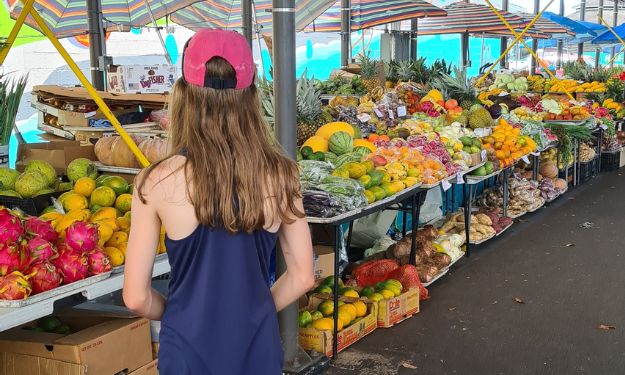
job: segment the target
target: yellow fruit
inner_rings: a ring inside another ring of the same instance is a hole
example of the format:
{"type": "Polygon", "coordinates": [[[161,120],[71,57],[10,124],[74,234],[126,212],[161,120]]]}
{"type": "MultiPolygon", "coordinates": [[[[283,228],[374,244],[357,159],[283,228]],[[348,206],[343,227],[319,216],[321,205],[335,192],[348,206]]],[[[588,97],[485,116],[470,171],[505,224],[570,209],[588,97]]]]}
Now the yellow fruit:
{"type": "Polygon", "coordinates": [[[103,207],[99,209],[91,216],[91,221],[98,221],[108,219],[116,219],[117,217],[118,212],[115,208],[111,207],[103,207]]]}
{"type": "Polygon", "coordinates": [[[131,210],[132,196],[131,194],[122,194],[116,198],[115,204],[115,208],[116,208],[123,214],[130,211],[131,210]]]}
{"type": "Polygon", "coordinates": [[[344,312],[339,311],[338,316],[339,322],[340,320],[343,324],[343,326],[348,326],[353,320],[351,316],[351,315],[346,312],[342,311],[344,312]]]}
{"type": "Polygon", "coordinates": [[[98,229],[99,239],[98,243],[101,247],[102,246],[108,241],[109,241],[112,236],[114,232],[113,230],[108,224],[103,222],[100,222],[96,225],[98,225],[98,229]]]}
{"type": "MultiPolygon", "coordinates": [[[[312,328],[319,330],[324,330],[333,331],[334,327],[334,323],[332,319],[330,318],[324,317],[326,318],[321,318],[313,321],[311,325],[312,328]]],[[[343,328],[343,322],[339,318],[337,327],[340,332],[343,328]]]]}
{"type": "Polygon", "coordinates": [[[311,137],[307,140],[305,142],[302,146],[302,148],[307,146],[311,148],[314,152],[327,152],[328,150],[329,145],[328,144],[328,140],[320,136],[314,136],[312,137],[311,137]]]}
{"type": "Polygon", "coordinates": [[[76,193],[74,193],[69,195],[64,199],[63,204],[63,209],[67,212],[74,210],[80,210],[88,208],[89,206],[87,199],[83,196],[76,193]]]}
{"type": "Polygon", "coordinates": [[[75,185],[73,190],[77,193],[83,196],[88,198],[96,188],[96,184],[95,180],[89,177],[82,177],[76,181],[75,185]]]}
{"type": "Polygon", "coordinates": [[[361,301],[357,301],[352,304],[356,310],[356,316],[358,317],[362,317],[366,315],[367,311],[367,307],[365,303],[361,301]]]}
{"type": "Polygon", "coordinates": [[[371,300],[375,302],[378,302],[384,299],[384,296],[382,294],[375,292],[377,293],[373,293],[369,298],[371,300]]]}
{"type": "Polygon", "coordinates": [[[92,193],[90,197],[91,205],[95,205],[103,207],[110,207],[115,204],[116,196],[114,190],[106,186],[102,186],[95,189],[92,193]]]}
{"type": "Polygon", "coordinates": [[[392,298],[395,297],[395,293],[392,291],[388,289],[384,289],[380,292],[384,299],[387,300],[392,298]]]}
{"type": "Polygon", "coordinates": [[[348,297],[358,298],[360,297],[358,293],[354,290],[348,290],[342,294],[345,296],[348,297]]]}
{"type": "Polygon", "coordinates": [[[119,228],[117,224],[116,219],[106,218],[108,219],[103,219],[95,221],[91,221],[98,224],[100,223],[104,223],[112,228],[114,232],[116,232],[120,229],[119,228]]]}
{"type": "Polygon", "coordinates": [[[334,311],[334,304],[331,300],[327,300],[322,302],[321,303],[318,307],[318,310],[322,313],[324,317],[327,317],[332,315],[334,311]]]}
{"type": "MultiPolygon", "coordinates": [[[[331,136],[335,133],[340,131],[348,133],[352,138],[354,135],[354,128],[350,124],[343,122],[332,122],[322,126],[317,130],[316,135],[326,140],[329,140],[331,136]]],[[[313,149],[314,151],[314,146],[313,149]]]]}
{"type": "Polygon", "coordinates": [[[130,228],[130,220],[125,217],[120,217],[116,219],[117,224],[119,228],[119,230],[124,231],[128,231],[130,228]]]}
{"type": "Polygon", "coordinates": [[[44,214],[39,217],[40,219],[49,222],[55,228],[58,223],[64,216],[63,214],[56,212],[50,212],[45,214],[44,214]]]}
{"type": "Polygon", "coordinates": [[[85,209],[80,210],[73,210],[68,212],[63,218],[59,219],[55,227],[56,231],[64,236],[65,229],[75,222],[80,221],[87,221],[90,215],[89,210],[85,209]]]}
{"type": "Polygon", "coordinates": [[[357,317],[357,312],[358,314],[356,307],[351,304],[347,304],[340,306],[338,310],[340,315],[342,313],[349,315],[349,322],[346,322],[345,326],[346,325],[347,325],[357,317]]]}
{"type": "Polygon", "coordinates": [[[104,247],[104,252],[108,255],[111,260],[111,265],[114,267],[119,266],[124,264],[125,257],[122,251],[115,247],[104,247]]]}
{"type": "Polygon", "coordinates": [[[387,284],[385,288],[387,290],[391,291],[395,297],[399,296],[401,293],[401,289],[397,287],[394,285],[387,284]]]}
{"type": "Polygon", "coordinates": [[[106,246],[109,246],[116,247],[120,244],[125,243],[127,243],[128,239],[128,234],[124,232],[118,231],[113,233],[109,240],[106,242],[106,246]]]}
{"type": "Polygon", "coordinates": [[[66,198],[73,194],[76,194],[72,191],[67,191],[60,195],[58,199],[57,200],[62,206],[66,198]]]}
{"type": "Polygon", "coordinates": [[[124,255],[125,257],[126,255],[127,247],[127,243],[121,243],[123,244],[119,244],[117,247],[124,255]]]}

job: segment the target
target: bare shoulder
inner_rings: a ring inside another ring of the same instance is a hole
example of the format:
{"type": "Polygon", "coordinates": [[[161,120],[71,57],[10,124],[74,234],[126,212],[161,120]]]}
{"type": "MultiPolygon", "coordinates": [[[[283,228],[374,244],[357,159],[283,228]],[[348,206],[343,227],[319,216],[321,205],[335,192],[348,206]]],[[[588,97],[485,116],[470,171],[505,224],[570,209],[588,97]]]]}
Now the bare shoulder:
{"type": "Polygon", "coordinates": [[[146,168],[140,172],[136,179],[136,185],[141,188],[141,193],[146,197],[162,198],[176,192],[180,189],[186,189],[187,184],[184,169],[186,160],[185,156],[175,155],[161,162],[150,169],[146,168]]]}

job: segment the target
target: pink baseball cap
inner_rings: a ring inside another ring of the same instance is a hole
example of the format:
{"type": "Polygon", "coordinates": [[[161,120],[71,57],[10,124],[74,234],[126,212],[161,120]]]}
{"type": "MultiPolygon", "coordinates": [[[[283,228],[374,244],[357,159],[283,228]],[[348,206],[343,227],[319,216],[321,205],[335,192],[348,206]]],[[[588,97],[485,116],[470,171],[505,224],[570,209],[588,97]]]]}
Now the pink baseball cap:
{"type": "Polygon", "coordinates": [[[197,31],[187,42],[184,49],[182,61],[182,72],[183,78],[187,83],[198,86],[216,89],[245,89],[253,84],[256,69],[253,58],[252,52],[246,39],[240,34],[234,31],[207,28],[197,31]],[[231,64],[236,73],[236,79],[223,79],[219,77],[211,77],[207,75],[205,64],[214,57],[221,57],[231,64]]]}

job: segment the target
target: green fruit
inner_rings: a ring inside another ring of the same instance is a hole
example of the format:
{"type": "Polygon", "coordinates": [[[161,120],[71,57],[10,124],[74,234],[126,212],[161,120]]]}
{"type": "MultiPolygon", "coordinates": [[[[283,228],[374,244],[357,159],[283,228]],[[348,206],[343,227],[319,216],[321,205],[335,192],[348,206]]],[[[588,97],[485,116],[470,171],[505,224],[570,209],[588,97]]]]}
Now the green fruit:
{"type": "Polygon", "coordinates": [[[330,137],[329,142],[329,150],[335,154],[340,155],[348,153],[353,150],[353,138],[349,133],[340,131],[335,133],[330,137]]]}
{"type": "Polygon", "coordinates": [[[383,282],[378,282],[377,284],[376,282],[375,288],[376,292],[380,292],[380,291],[385,289],[385,283],[383,282]]]}
{"type": "Polygon", "coordinates": [[[467,146],[465,146],[464,148],[463,146],[463,151],[469,154],[473,153],[471,151],[471,147],[467,146]]]}
{"type": "Polygon", "coordinates": [[[0,170],[0,190],[15,190],[15,183],[17,179],[21,172],[5,167],[1,167],[0,170]]]}
{"type": "Polygon", "coordinates": [[[464,145],[462,146],[472,146],[473,142],[473,141],[470,137],[464,136],[459,138],[460,142],[464,145]]]}
{"type": "Polygon", "coordinates": [[[311,313],[312,321],[319,320],[317,319],[323,318],[323,314],[320,311],[316,310],[311,313]]]}
{"type": "Polygon", "coordinates": [[[104,174],[99,176],[95,179],[96,183],[96,187],[104,186],[103,185],[104,180],[110,177],[112,177],[108,175],[104,175],[104,174]]]}
{"type": "Polygon", "coordinates": [[[365,297],[371,297],[375,292],[375,288],[369,286],[364,288],[363,288],[360,294],[365,297]]]}
{"type": "Polygon", "coordinates": [[[48,316],[41,318],[38,323],[38,326],[47,332],[51,332],[62,325],[62,323],[57,317],[53,316],[48,316]]]}
{"type": "Polygon", "coordinates": [[[32,170],[27,172],[22,173],[17,179],[15,185],[15,190],[24,198],[29,198],[34,196],[40,191],[48,187],[49,183],[47,177],[40,172],[36,170],[32,170]]]}
{"type": "MultiPolygon", "coordinates": [[[[320,285],[325,286],[332,288],[334,285],[334,277],[335,276],[331,275],[327,277],[326,277],[322,283],[322,284],[320,285]]],[[[338,282],[339,280],[339,285],[340,287],[344,286],[342,281],[339,277],[338,282]]]]}
{"type": "Polygon", "coordinates": [[[473,142],[472,141],[472,146],[477,147],[481,149],[481,142],[479,138],[472,138],[473,142]]]}
{"type": "Polygon", "coordinates": [[[376,292],[377,293],[374,293],[368,298],[375,302],[378,302],[384,299],[384,298],[381,294],[376,292]]]}
{"type": "Polygon", "coordinates": [[[53,330],[53,333],[67,335],[71,333],[70,327],[67,325],[63,324],[53,330]]]}
{"type": "Polygon", "coordinates": [[[485,176],[489,174],[486,169],[485,166],[481,166],[472,173],[472,175],[479,176],[485,176]]]}
{"type": "Polygon", "coordinates": [[[494,171],[494,166],[492,162],[491,161],[487,161],[484,165],[485,171],[486,169],[487,174],[493,173],[494,171]]]}
{"type": "Polygon", "coordinates": [[[61,192],[65,192],[73,189],[73,184],[70,182],[63,182],[59,184],[57,188],[57,191],[61,192]]]}
{"type": "Polygon", "coordinates": [[[301,311],[299,314],[299,327],[304,328],[302,327],[306,327],[308,324],[312,323],[313,319],[311,313],[308,311],[301,311]]]}
{"type": "Polygon", "coordinates": [[[312,148],[309,146],[305,146],[301,148],[301,154],[304,159],[308,159],[314,152],[312,148]]]}
{"type": "Polygon", "coordinates": [[[124,178],[117,176],[112,176],[103,180],[102,185],[111,188],[115,192],[116,196],[127,193],[129,188],[129,184],[124,178]]]}
{"type": "Polygon", "coordinates": [[[43,211],[42,214],[44,214],[52,212],[58,212],[54,206],[50,206],[46,207],[43,211]]]}
{"type": "Polygon", "coordinates": [[[0,196],[4,196],[20,198],[21,200],[22,196],[15,191],[13,190],[3,190],[5,191],[0,191],[0,196]]]}
{"type": "Polygon", "coordinates": [[[89,177],[93,179],[97,178],[98,172],[96,164],[92,161],[88,159],[84,158],[79,158],[70,162],[66,169],[66,174],[71,182],[75,182],[79,179],[83,177],[89,177]]]}
{"type": "Polygon", "coordinates": [[[47,194],[55,193],[55,190],[51,188],[45,188],[36,193],[35,196],[37,196],[47,194]]]}
{"type": "Polygon", "coordinates": [[[52,165],[46,161],[42,160],[34,160],[26,164],[24,171],[26,172],[33,171],[38,171],[46,177],[47,182],[47,186],[53,185],[57,180],[57,175],[56,171],[52,165]]]}
{"type": "Polygon", "coordinates": [[[325,156],[324,152],[319,151],[313,153],[309,156],[309,160],[320,161],[325,161],[325,156]]]}
{"type": "Polygon", "coordinates": [[[476,153],[480,153],[481,149],[480,147],[472,146],[470,149],[472,154],[476,153]]]}

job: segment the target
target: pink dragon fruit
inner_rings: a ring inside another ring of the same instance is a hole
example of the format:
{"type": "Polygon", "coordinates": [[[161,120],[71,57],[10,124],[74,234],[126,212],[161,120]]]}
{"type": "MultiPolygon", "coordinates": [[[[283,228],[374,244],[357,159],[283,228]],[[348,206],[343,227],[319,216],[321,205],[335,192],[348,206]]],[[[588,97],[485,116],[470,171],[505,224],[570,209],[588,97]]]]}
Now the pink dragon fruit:
{"type": "Polygon", "coordinates": [[[28,278],[18,271],[15,271],[11,273],[0,278],[0,299],[7,300],[16,300],[25,299],[32,293],[32,288],[28,278]]]}
{"type": "Polygon", "coordinates": [[[29,276],[29,281],[31,282],[33,294],[36,294],[51,290],[61,285],[63,279],[61,274],[57,268],[54,265],[47,261],[43,261],[32,266],[29,276]]]}
{"type": "Polygon", "coordinates": [[[27,260],[26,252],[22,250],[18,244],[12,244],[8,245],[4,244],[0,244],[0,276],[4,276],[11,273],[15,271],[22,271],[27,265],[27,260]]]}
{"type": "Polygon", "coordinates": [[[98,231],[98,227],[96,224],[83,222],[78,221],[69,226],[66,230],[66,236],[65,243],[74,250],[82,252],[87,252],[95,249],[99,239],[98,231]]]}
{"type": "Polygon", "coordinates": [[[28,252],[30,260],[30,264],[35,264],[44,261],[49,260],[54,257],[56,257],[57,253],[52,243],[41,237],[34,237],[27,243],[26,247],[26,251],[28,252]]]}
{"type": "Polygon", "coordinates": [[[0,244],[12,244],[18,242],[24,233],[24,229],[19,218],[15,216],[8,210],[3,208],[4,209],[0,209],[0,244]]]}
{"type": "Polygon", "coordinates": [[[90,275],[95,275],[111,271],[112,267],[110,259],[100,248],[96,248],[88,253],[89,271],[90,275]]]}
{"type": "Polygon", "coordinates": [[[58,257],[52,260],[53,265],[59,270],[63,277],[63,283],[67,284],[84,279],[88,276],[89,267],[88,266],[88,259],[86,254],[75,251],[67,251],[67,250],[59,253],[58,257]]]}
{"type": "Polygon", "coordinates": [[[55,231],[53,226],[48,222],[40,219],[36,217],[30,217],[25,221],[24,226],[26,234],[32,238],[36,237],[40,237],[52,243],[56,243],[58,239],[58,233],[55,231]]]}

